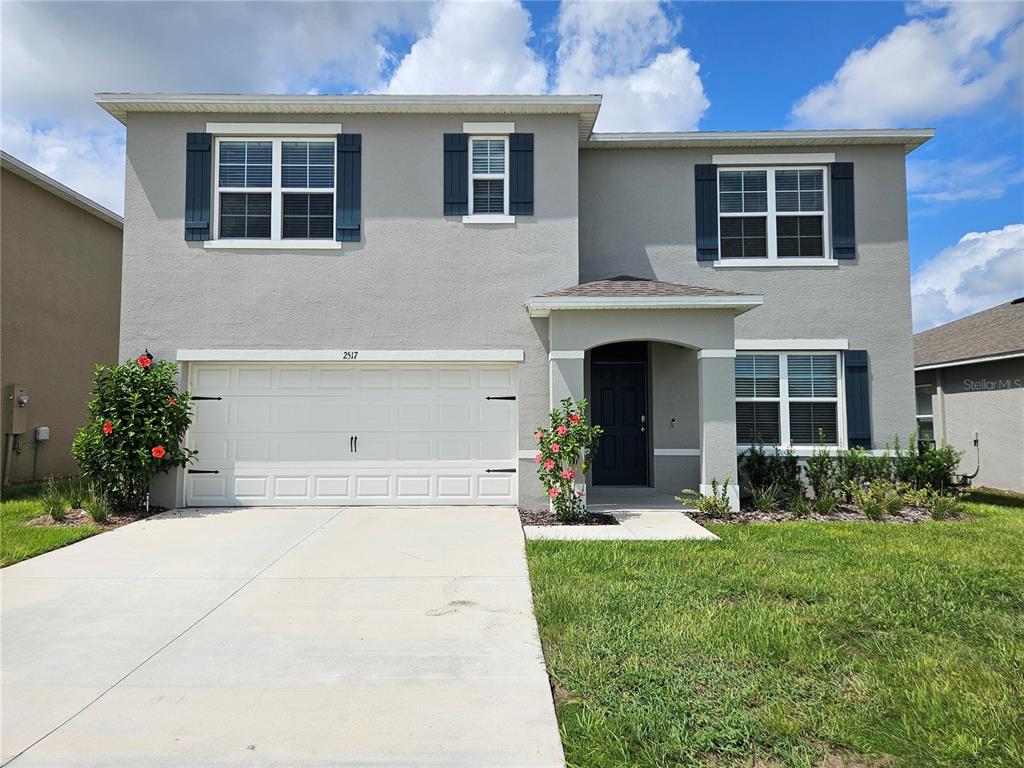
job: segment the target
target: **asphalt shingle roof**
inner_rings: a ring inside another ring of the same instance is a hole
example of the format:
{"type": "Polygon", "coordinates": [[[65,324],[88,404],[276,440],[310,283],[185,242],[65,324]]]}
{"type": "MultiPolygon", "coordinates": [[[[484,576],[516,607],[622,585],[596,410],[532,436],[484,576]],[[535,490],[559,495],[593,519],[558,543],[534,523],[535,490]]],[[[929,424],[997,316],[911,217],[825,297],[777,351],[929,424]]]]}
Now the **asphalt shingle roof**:
{"type": "Polygon", "coordinates": [[[540,297],[575,297],[598,298],[623,297],[635,298],[640,297],[663,297],[682,296],[699,297],[746,296],[750,294],[733,291],[652,280],[625,275],[586,283],[541,294],[540,297]]]}
{"type": "Polygon", "coordinates": [[[1024,351],[1024,297],[916,334],[913,339],[915,366],[931,365],[1014,353],[1024,351]]]}

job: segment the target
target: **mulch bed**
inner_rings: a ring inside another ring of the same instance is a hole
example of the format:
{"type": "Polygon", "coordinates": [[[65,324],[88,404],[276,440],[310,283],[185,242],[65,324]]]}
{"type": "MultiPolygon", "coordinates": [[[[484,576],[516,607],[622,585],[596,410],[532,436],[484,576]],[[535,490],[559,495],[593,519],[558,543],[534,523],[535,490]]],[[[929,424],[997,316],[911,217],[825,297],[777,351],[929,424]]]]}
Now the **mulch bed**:
{"type": "MultiPolygon", "coordinates": [[[[26,525],[48,527],[69,527],[82,526],[94,523],[87,510],[83,509],[68,510],[65,520],[58,522],[47,514],[41,515],[26,521],[26,525]]],[[[167,510],[162,507],[152,507],[147,511],[131,515],[110,515],[104,523],[95,523],[99,529],[104,531],[120,527],[124,525],[144,519],[167,510]]]]}
{"type": "Polygon", "coordinates": [[[541,526],[586,525],[619,525],[615,517],[608,513],[590,512],[580,519],[567,523],[560,521],[550,509],[524,509],[520,508],[519,512],[522,525],[541,526]]]}
{"type": "MultiPolygon", "coordinates": [[[[685,513],[697,523],[734,524],[763,523],[796,521],[837,522],[872,522],[906,524],[915,524],[933,519],[928,509],[921,507],[907,507],[891,515],[887,515],[879,521],[872,521],[854,508],[847,506],[839,506],[833,513],[826,515],[812,513],[800,518],[785,510],[768,513],[746,508],[725,518],[707,516],[695,510],[689,510],[685,513]]],[[[949,515],[943,521],[961,521],[969,519],[969,515],[949,515]]]]}

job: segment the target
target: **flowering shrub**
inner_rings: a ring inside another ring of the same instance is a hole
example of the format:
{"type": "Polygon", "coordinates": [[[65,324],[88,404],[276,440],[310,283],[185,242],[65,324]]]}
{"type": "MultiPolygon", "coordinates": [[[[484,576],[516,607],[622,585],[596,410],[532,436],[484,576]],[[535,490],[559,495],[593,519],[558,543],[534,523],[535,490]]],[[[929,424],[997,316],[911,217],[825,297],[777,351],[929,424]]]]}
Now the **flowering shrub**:
{"type": "Polygon", "coordinates": [[[575,488],[577,478],[585,473],[591,461],[595,444],[602,431],[600,427],[588,424],[585,413],[587,406],[586,400],[574,401],[571,397],[561,400],[561,407],[550,411],[550,428],[537,428],[535,435],[540,449],[534,460],[538,465],[538,475],[553,506],[557,517],[565,523],[583,516],[586,509],[584,494],[575,488]]]}
{"type": "Polygon", "coordinates": [[[113,510],[121,512],[137,512],[144,506],[151,479],[159,473],[187,465],[196,453],[180,445],[191,421],[189,392],[178,393],[176,387],[177,367],[170,361],[156,361],[147,353],[121,365],[96,366],[88,409],[89,420],[79,431],[72,445],[72,453],[84,476],[90,478],[113,510]]]}

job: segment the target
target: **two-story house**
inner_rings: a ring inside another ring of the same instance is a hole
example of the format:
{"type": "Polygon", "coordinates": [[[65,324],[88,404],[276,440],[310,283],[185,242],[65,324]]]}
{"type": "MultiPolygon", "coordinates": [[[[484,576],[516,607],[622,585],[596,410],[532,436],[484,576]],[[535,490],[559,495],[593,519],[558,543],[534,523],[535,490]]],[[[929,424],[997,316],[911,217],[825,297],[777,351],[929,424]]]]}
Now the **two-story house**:
{"type": "Polygon", "coordinates": [[[868,130],[595,134],[600,96],[294,96],[99,94],[98,103],[128,127],[121,358],[146,350],[179,363],[184,383],[198,397],[188,443],[199,450],[199,462],[154,487],[154,501],[167,505],[544,504],[534,469],[534,431],[563,396],[586,397],[604,431],[589,486],[641,486],[667,493],[728,478],[736,499],[737,452],[758,439],[808,453],[814,445],[877,447],[915,427],[904,156],[932,136],[929,130],[868,130]]]}

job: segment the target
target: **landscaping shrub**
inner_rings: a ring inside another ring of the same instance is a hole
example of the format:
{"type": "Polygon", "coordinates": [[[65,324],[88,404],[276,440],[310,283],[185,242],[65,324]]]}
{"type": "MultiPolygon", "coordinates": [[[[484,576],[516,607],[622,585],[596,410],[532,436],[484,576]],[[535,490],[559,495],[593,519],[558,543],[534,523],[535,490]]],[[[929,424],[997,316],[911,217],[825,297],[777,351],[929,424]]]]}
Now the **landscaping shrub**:
{"type": "Polygon", "coordinates": [[[809,500],[804,493],[794,494],[790,499],[788,506],[793,517],[802,518],[809,516],[812,511],[818,511],[816,508],[816,501],[809,500]]]}
{"type": "Polygon", "coordinates": [[[583,475],[592,462],[594,447],[602,432],[601,427],[588,424],[586,416],[587,402],[566,398],[561,401],[561,407],[550,411],[550,428],[538,428],[534,434],[540,449],[534,460],[538,465],[538,475],[550,499],[557,517],[564,522],[570,522],[581,517],[586,511],[585,499],[582,493],[576,489],[576,478],[583,475]]]}
{"type": "Polygon", "coordinates": [[[821,495],[816,495],[811,504],[815,513],[825,516],[830,515],[836,510],[840,502],[835,489],[824,489],[821,495]]]}
{"type": "Polygon", "coordinates": [[[849,491],[855,507],[870,520],[881,521],[886,515],[893,514],[903,508],[904,501],[897,486],[886,480],[876,478],[868,483],[859,485],[855,484],[850,486],[849,491]]]}
{"type": "Polygon", "coordinates": [[[50,477],[45,483],[41,502],[43,511],[56,522],[62,522],[66,519],[69,505],[62,482],[50,477]]]}
{"type": "Polygon", "coordinates": [[[148,353],[123,364],[96,366],[88,409],[89,420],[79,431],[73,443],[72,452],[83,474],[95,484],[95,488],[112,510],[133,513],[143,508],[152,477],[173,468],[186,466],[196,454],[180,445],[191,420],[189,392],[178,392],[176,384],[177,368],[171,361],[154,362],[148,353]]]}
{"type": "Polygon", "coordinates": [[[765,513],[770,513],[776,511],[779,505],[779,488],[773,484],[766,487],[751,489],[753,506],[758,512],[765,513]]]}
{"type": "Polygon", "coordinates": [[[685,504],[692,503],[697,510],[708,517],[721,518],[728,518],[732,513],[732,507],[728,492],[731,477],[727,474],[721,484],[714,477],[711,482],[711,493],[706,495],[692,489],[683,489],[680,496],[675,497],[676,500],[685,504]]]}
{"type": "Polygon", "coordinates": [[[888,452],[880,456],[872,456],[864,448],[856,447],[851,449],[837,451],[835,457],[835,478],[836,487],[843,496],[845,501],[853,501],[851,489],[879,480],[887,481],[891,479],[892,473],[892,466],[888,452]]]}
{"type": "Polygon", "coordinates": [[[780,452],[777,447],[774,451],[765,451],[763,444],[759,443],[747,449],[740,457],[741,472],[745,476],[747,489],[751,494],[775,486],[777,498],[783,498],[804,490],[800,475],[800,469],[797,458],[791,450],[780,452]]]}
{"type": "Polygon", "coordinates": [[[816,498],[832,493],[838,483],[838,469],[836,460],[831,451],[826,448],[820,448],[816,447],[806,462],[805,471],[808,485],[816,498]]]}

